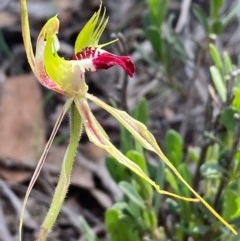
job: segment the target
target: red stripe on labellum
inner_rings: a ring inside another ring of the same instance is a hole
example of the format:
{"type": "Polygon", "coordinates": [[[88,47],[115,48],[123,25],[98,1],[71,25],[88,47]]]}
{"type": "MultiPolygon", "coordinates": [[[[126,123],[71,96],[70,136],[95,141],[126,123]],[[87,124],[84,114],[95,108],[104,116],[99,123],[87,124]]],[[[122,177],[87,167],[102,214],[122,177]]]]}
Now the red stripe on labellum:
{"type": "Polygon", "coordinates": [[[96,54],[97,55],[100,54],[99,51],[96,50],[96,48],[91,47],[87,47],[85,48],[81,51],[73,55],[73,60],[80,60],[94,58],[96,54]]]}

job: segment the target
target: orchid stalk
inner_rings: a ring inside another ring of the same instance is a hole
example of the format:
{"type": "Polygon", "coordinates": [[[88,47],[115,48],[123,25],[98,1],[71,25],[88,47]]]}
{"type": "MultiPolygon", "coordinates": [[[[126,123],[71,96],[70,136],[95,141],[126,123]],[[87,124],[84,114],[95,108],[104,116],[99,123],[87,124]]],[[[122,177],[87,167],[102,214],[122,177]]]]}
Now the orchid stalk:
{"type": "Polygon", "coordinates": [[[108,22],[108,18],[105,17],[105,10],[100,3],[99,10],[93,14],[93,15],[80,32],[76,40],[73,57],[71,60],[66,60],[58,55],[58,51],[60,47],[57,35],[59,28],[59,21],[56,15],[48,20],[40,32],[37,41],[35,55],[31,44],[27,5],[26,0],[21,0],[21,16],[23,39],[28,61],[32,70],[39,82],[47,88],[66,96],[67,100],[58,118],[52,133],[34,172],[24,199],[19,228],[20,236],[20,241],[22,240],[22,229],[24,212],[29,195],[44,163],[50,147],[63,118],[69,109],[71,118],[70,125],[70,141],[65,154],[58,183],[54,193],[52,203],[40,230],[38,241],[44,241],[51,229],[59,213],[69,186],[72,167],[79,140],[81,135],[82,129],[84,129],[90,141],[114,157],[120,163],[128,168],[140,177],[153,186],[158,193],[187,201],[200,202],[224,225],[232,232],[236,234],[236,230],[215,211],[184,179],[173,165],[164,154],[161,150],[154,137],[148,130],[146,126],[134,119],[125,112],[112,107],[107,104],[95,96],[88,93],[88,87],[85,81],[85,71],[93,72],[102,69],[107,69],[115,65],[117,65],[124,69],[131,78],[134,73],[134,64],[129,56],[120,56],[114,55],[104,50],[103,47],[116,41],[114,40],[104,44],[98,44],[101,36],[108,22]],[[192,193],[194,198],[181,196],[161,189],[139,166],[129,159],[112,144],[107,134],[92,113],[89,106],[88,101],[92,101],[98,106],[108,112],[119,121],[145,149],[149,150],[157,154],[159,157],[178,178],[192,193]]]}

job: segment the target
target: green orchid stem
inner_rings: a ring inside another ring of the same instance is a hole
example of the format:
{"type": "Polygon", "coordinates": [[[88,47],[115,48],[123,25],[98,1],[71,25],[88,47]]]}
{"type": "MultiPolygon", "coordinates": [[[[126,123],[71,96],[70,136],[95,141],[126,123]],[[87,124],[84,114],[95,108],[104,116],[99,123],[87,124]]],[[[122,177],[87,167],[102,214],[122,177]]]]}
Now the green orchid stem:
{"type": "Polygon", "coordinates": [[[59,179],[53,198],[50,208],[41,227],[40,233],[37,241],[45,241],[48,234],[55,222],[62,206],[64,200],[70,184],[70,179],[73,165],[81,133],[82,124],[80,115],[76,107],[75,103],[72,103],[71,107],[70,134],[70,141],[64,157],[64,158],[59,179]]]}

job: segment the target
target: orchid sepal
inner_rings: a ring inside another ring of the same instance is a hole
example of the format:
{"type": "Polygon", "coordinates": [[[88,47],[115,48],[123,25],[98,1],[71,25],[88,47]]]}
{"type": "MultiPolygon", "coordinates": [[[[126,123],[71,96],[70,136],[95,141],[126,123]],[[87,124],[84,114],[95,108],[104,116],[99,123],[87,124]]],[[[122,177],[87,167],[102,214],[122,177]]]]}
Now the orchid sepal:
{"type": "Polygon", "coordinates": [[[146,181],[155,188],[155,190],[161,194],[167,195],[176,198],[187,201],[196,202],[200,201],[196,198],[193,198],[181,196],[161,189],[159,185],[154,182],[137,164],[132,161],[117,149],[111,142],[108,136],[104,130],[96,119],[92,113],[86,100],[81,99],[76,97],[74,101],[77,107],[82,118],[83,124],[85,128],[89,140],[97,146],[103,149],[117,160],[121,164],[129,169],[137,175],[146,181]]]}
{"type": "Polygon", "coordinates": [[[32,189],[40,173],[45,162],[46,158],[51,146],[56,134],[63,119],[65,115],[69,109],[73,102],[73,98],[69,98],[64,105],[57,119],[49,139],[39,160],[34,172],[32,176],[27,190],[24,198],[22,207],[20,215],[19,230],[19,240],[22,241],[22,230],[24,214],[27,202],[32,189]]]}
{"type": "Polygon", "coordinates": [[[97,105],[108,112],[120,122],[132,135],[136,140],[140,142],[143,147],[157,154],[160,158],[168,167],[178,178],[191,192],[214,216],[230,230],[235,234],[237,234],[236,230],[224,219],[200,196],[185,180],[174,166],[162,152],[153,135],[150,133],[145,125],[131,117],[125,112],[114,108],[108,105],[93,95],[87,94],[87,98],[92,101],[97,105]]]}
{"type": "Polygon", "coordinates": [[[29,22],[28,13],[28,9],[26,0],[20,0],[20,4],[21,20],[22,33],[23,41],[25,49],[28,62],[33,72],[34,72],[34,56],[32,44],[31,39],[30,29],[29,22]]]}

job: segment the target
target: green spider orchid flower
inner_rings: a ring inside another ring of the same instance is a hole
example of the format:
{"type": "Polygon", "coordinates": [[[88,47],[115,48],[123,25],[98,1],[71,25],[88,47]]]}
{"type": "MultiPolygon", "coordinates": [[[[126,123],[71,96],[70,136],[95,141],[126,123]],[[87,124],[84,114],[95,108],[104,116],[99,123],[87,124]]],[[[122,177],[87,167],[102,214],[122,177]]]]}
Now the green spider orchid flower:
{"type": "Polygon", "coordinates": [[[63,94],[69,97],[78,95],[85,95],[88,89],[85,80],[85,71],[90,71],[92,72],[101,69],[106,69],[116,65],[121,66],[132,78],[134,71],[134,65],[129,56],[120,56],[114,55],[102,49],[102,47],[117,40],[114,40],[105,44],[100,45],[98,42],[107,24],[108,19],[105,19],[105,10],[100,20],[101,6],[98,11],[91,18],[87,23],[79,34],[76,41],[72,60],[66,60],[58,56],[59,44],[57,37],[59,26],[59,21],[57,16],[50,19],[45,25],[39,35],[37,42],[34,66],[34,72],[40,82],[46,87],[63,94]],[[62,71],[58,71],[60,67],[62,71]]]}
{"type": "Polygon", "coordinates": [[[59,28],[59,21],[56,15],[47,22],[41,31],[37,40],[35,55],[34,55],[31,42],[30,35],[28,15],[26,0],[21,0],[21,17],[24,43],[28,60],[33,72],[41,84],[48,88],[66,96],[67,100],[59,116],[49,140],[39,161],[31,180],[23,203],[23,207],[20,219],[20,241],[22,237],[21,231],[22,229],[24,210],[32,188],[38,176],[43,165],[50,147],[63,118],[67,111],[71,108],[70,135],[70,141],[65,154],[59,179],[50,208],[40,230],[38,241],[45,240],[55,221],[63,203],[70,181],[70,177],[73,163],[83,126],[90,141],[110,154],[120,163],[128,168],[154,187],[157,192],[187,201],[200,202],[218,219],[230,230],[236,234],[235,229],[222,218],[183,178],[173,165],[162,152],[153,136],[144,125],[130,116],[125,112],[112,107],[108,105],[96,97],[88,93],[88,87],[85,81],[85,72],[88,71],[92,72],[101,69],[106,69],[116,65],[122,67],[132,78],[134,71],[134,64],[129,56],[120,56],[114,55],[102,49],[105,46],[116,41],[116,40],[103,44],[99,44],[100,38],[108,22],[108,18],[105,18],[105,9],[103,10],[101,4],[98,11],[94,13],[90,19],[85,25],[79,34],[76,41],[73,56],[71,60],[66,60],[58,55],[58,51],[60,47],[57,35],[59,28]],[[90,100],[108,112],[120,122],[133,136],[143,147],[157,154],[174,173],[179,179],[193,194],[196,198],[185,197],[163,190],[152,180],[147,175],[142,169],[123,154],[112,144],[108,136],[94,116],[89,107],[88,102],[90,100]]]}

